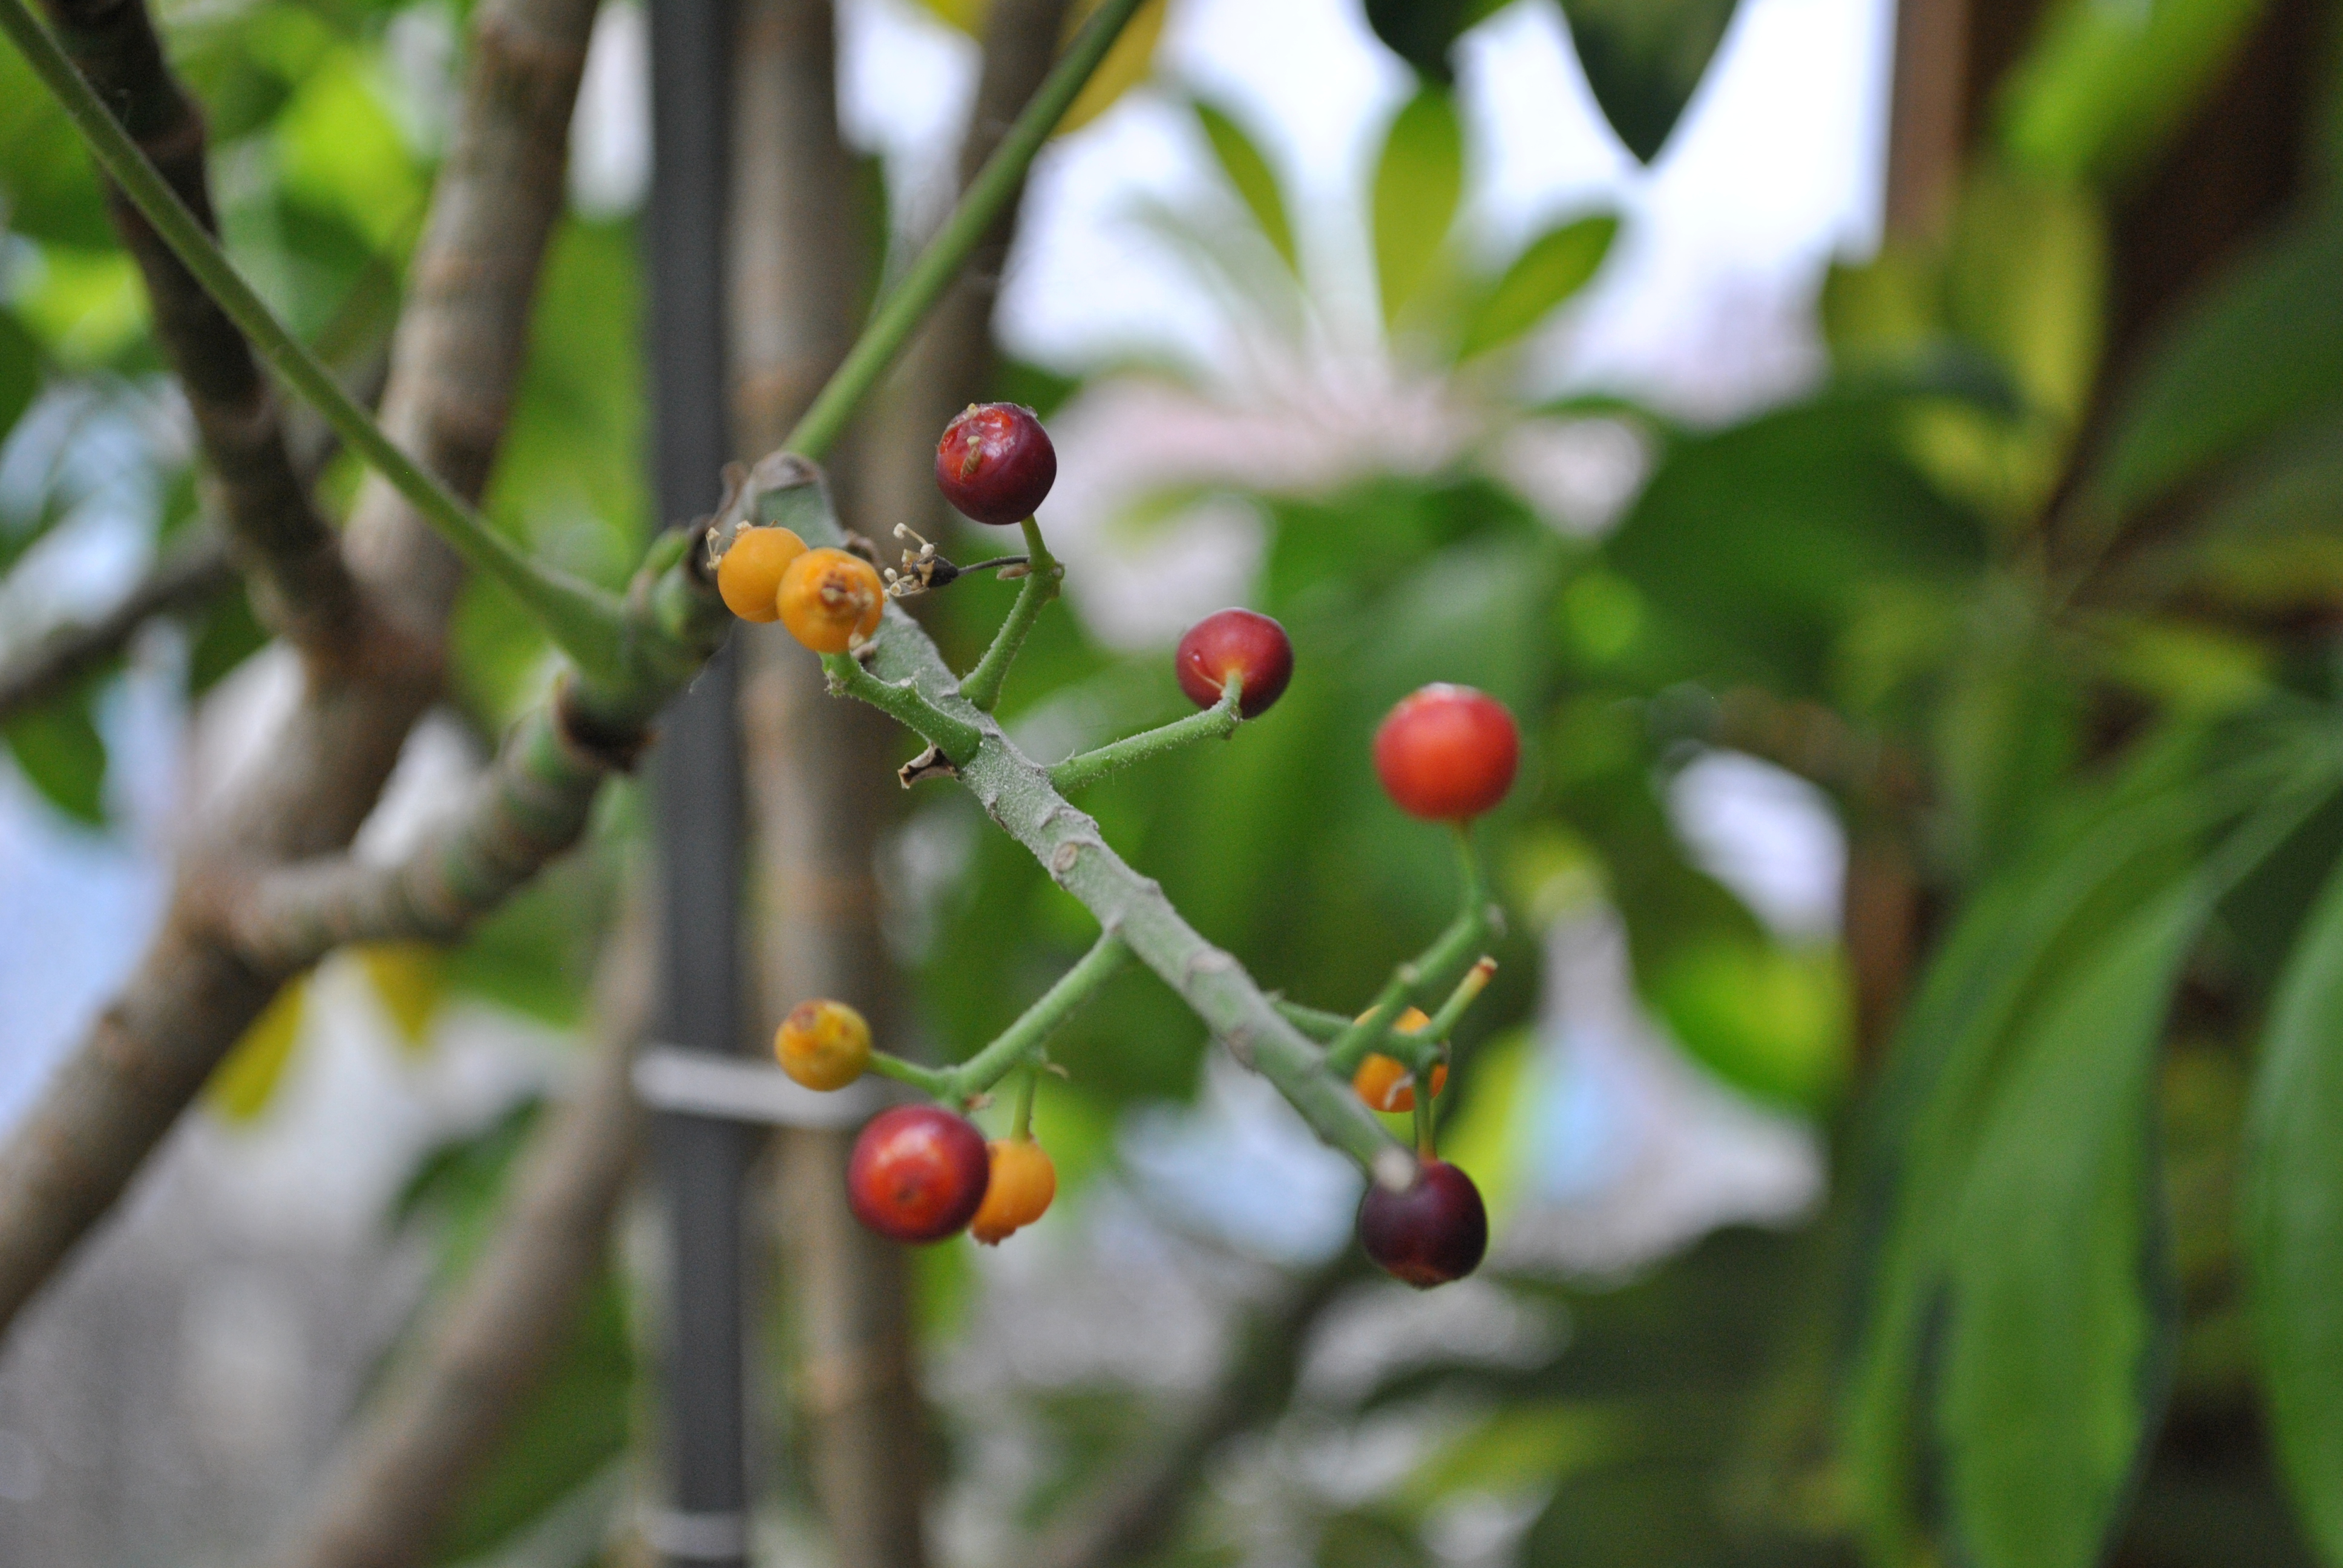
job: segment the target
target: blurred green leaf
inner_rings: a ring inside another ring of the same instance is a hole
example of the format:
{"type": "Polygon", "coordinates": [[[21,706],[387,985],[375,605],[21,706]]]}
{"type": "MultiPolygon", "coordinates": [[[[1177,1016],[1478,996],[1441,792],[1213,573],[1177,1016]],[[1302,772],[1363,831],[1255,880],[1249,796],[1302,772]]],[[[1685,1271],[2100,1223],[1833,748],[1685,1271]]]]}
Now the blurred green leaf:
{"type": "Polygon", "coordinates": [[[1648,485],[1604,548],[1606,563],[1653,604],[1671,613],[1670,637],[1722,674],[1761,674],[1801,693],[1825,689],[1840,639],[1871,592],[1885,580],[1950,586],[1970,578],[1983,560],[1983,535],[1975,519],[1950,505],[1916,473],[1902,450],[1899,399],[1839,392],[1725,430],[1683,437],[1666,450],[1648,485]]]}
{"type": "Polygon", "coordinates": [[[256,1119],[268,1106],[295,1053],[306,1011],[306,977],[288,981],[234,1045],[205,1084],[205,1102],[226,1121],[245,1124],[256,1119]]]}
{"type": "Polygon", "coordinates": [[[107,763],[107,749],[93,717],[93,693],[85,688],[14,715],[5,721],[5,731],[9,749],[21,773],[48,802],[70,819],[93,827],[105,826],[104,784],[107,763]]]}
{"type": "Polygon", "coordinates": [[[1646,165],[1657,156],[1694,93],[1725,33],[1735,11],[1735,0],[1560,0],[1578,59],[1594,98],[1624,145],[1646,165]]]}
{"type": "Polygon", "coordinates": [[[2323,612],[2343,597],[2343,423],[2329,421],[2311,426],[2251,459],[2197,511],[2186,528],[2151,540],[2108,574],[2113,594],[2119,599],[2211,604],[2260,617],[2323,612]]]}
{"type": "Polygon", "coordinates": [[[1577,293],[1597,273],[1619,228],[1617,216],[1602,213],[1554,226],[1533,239],[1507,267],[1470,320],[1458,356],[1466,358],[1513,343],[1540,323],[1549,313],[1577,293]]]}
{"type": "Polygon", "coordinates": [[[2088,1568],[2098,1561],[2142,1441],[2164,1396],[2175,1302],[2168,1260],[2162,1252],[2148,1135],[2153,1066],[2177,967],[2204,913],[2198,890],[2184,885],[2133,918],[2096,952],[2064,973],[2020,1039],[1986,1121],[1956,1221],[1949,1265],[1937,1434],[1944,1447],[1950,1533],[1978,1568],[2088,1568]]]}
{"type": "Polygon", "coordinates": [[[2266,7],[2262,0],[2061,0],[2044,19],[2033,45],[2000,84],[1997,120],[2001,143],[2018,163],[2052,177],[2115,184],[2140,172],[2187,123],[2217,85],[2266,7]]]}
{"type": "Polygon", "coordinates": [[[1426,81],[1446,85],[1454,75],[1449,52],[1458,36],[1476,21],[1500,8],[1507,0],[1364,0],[1366,19],[1379,39],[1426,81]]]}
{"type": "Polygon", "coordinates": [[[268,636],[252,610],[248,596],[241,587],[232,588],[205,608],[196,621],[187,669],[188,695],[200,696],[268,642],[268,636]]]}
{"type": "Polygon", "coordinates": [[[1223,110],[1199,97],[1190,103],[1222,169],[1267,239],[1290,269],[1299,275],[1300,263],[1297,246],[1277,177],[1265,156],[1240,124],[1223,110]]]}
{"type": "Polygon", "coordinates": [[[45,357],[38,343],[11,311],[0,310],[0,442],[5,440],[42,387],[45,357]]]}
{"type": "Polygon", "coordinates": [[[2301,220],[2249,250],[2223,271],[2167,329],[2115,408],[2110,437],[2088,481],[2091,498],[2117,518],[2147,505],[2215,462],[2233,457],[2313,415],[2332,412],[2343,399],[2343,211],[2329,211],[2301,220]]]}
{"type": "Polygon", "coordinates": [[[2329,1562],[2343,1560],[2343,1296],[2335,1287],[2343,1267],[2343,874],[2332,875],[2298,939],[2272,1004],[2254,1092],[2240,1230],[2261,1358],[2259,1378],[2276,1450],[2305,1526],[2329,1562]]]}
{"type": "Polygon", "coordinates": [[[1463,126],[1448,91],[1428,85],[1401,108],[1389,128],[1375,167],[1372,200],[1373,237],[1383,318],[1391,325],[1432,276],[1454,220],[1463,187],[1463,126]]]}
{"type": "Polygon", "coordinates": [[[1825,1111],[1845,1078],[1851,1036],[1846,979],[1835,950],[1795,953],[1767,943],[1711,940],[1683,944],[1672,952],[1644,986],[1681,1044],[1725,1081],[1763,1100],[1810,1113],[1825,1111]]]}

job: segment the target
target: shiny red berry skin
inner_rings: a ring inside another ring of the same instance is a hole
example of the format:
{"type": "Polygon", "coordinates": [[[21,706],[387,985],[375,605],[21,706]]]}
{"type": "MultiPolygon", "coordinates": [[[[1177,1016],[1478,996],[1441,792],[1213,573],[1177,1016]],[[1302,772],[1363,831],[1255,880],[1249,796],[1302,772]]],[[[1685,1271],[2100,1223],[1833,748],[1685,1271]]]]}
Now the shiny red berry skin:
{"type": "Polygon", "coordinates": [[[1246,719],[1257,717],[1277,700],[1291,680],[1293,658],[1292,644],[1281,624],[1272,618],[1244,608],[1226,608],[1212,614],[1189,629],[1180,641],[1174,657],[1177,678],[1183,692],[1201,708],[1210,708],[1220,702],[1226,679],[1233,673],[1242,677],[1239,712],[1246,719]]]}
{"type": "Polygon", "coordinates": [[[868,1228],[900,1242],[930,1242],[945,1239],[966,1227],[981,1204],[989,1181],[990,1157],[984,1136],[967,1120],[934,1105],[904,1105],[883,1111],[864,1126],[854,1145],[848,1167],[848,1197],[852,1212],[868,1228]]]}
{"type": "Polygon", "coordinates": [[[1423,688],[1396,705],[1377,730],[1373,746],[1374,767],[1387,794],[1404,812],[1427,820],[1465,820],[1487,811],[1505,798],[1519,762],[1519,736],[1513,719],[1502,704],[1474,689],[1436,683],[1423,688]]]}
{"type": "Polygon", "coordinates": [[[1367,1256],[1385,1271],[1418,1289],[1428,1289],[1471,1274],[1485,1255],[1488,1233],[1485,1208],[1473,1182],[1456,1166],[1433,1159],[1419,1161],[1417,1181],[1405,1191],[1394,1192],[1372,1182],[1358,1211],[1357,1231],[1367,1256]]]}
{"type": "Polygon", "coordinates": [[[954,508],[978,522],[996,526],[1013,526],[1032,516],[1053,485],[1058,467],[1052,443],[1032,410],[1019,405],[998,403],[970,406],[949,424],[937,447],[936,478],[943,496],[954,508]]]}

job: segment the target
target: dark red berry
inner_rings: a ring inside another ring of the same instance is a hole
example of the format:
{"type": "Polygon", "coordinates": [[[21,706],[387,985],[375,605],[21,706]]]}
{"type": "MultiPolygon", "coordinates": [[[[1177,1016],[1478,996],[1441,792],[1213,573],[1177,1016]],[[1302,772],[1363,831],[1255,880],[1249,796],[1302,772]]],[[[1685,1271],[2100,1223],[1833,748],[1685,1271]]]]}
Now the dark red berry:
{"type": "Polygon", "coordinates": [[[1372,1182],[1358,1212],[1357,1230],[1365,1252],[1380,1268],[1415,1288],[1427,1289],[1469,1275],[1483,1259],[1488,1237],[1485,1210],[1475,1185],[1459,1168],[1433,1158],[1419,1161],[1417,1180],[1407,1190],[1395,1192],[1372,1182]]]}
{"type": "Polygon", "coordinates": [[[1058,465],[1051,439],[1031,410],[1015,404],[971,405],[948,425],[937,448],[936,477],[940,490],[953,507],[978,522],[997,526],[1015,525],[1034,515],[1054,482],[1058,465]]]}
{"type": "Polygon", "coordinates": [[[1510,712],[1494,699],[1471,688],[1435,683],[1422,689],[1398,703],[1378,729],[1372,749],[1376,771],[1388,795],[1404,812],[1429,820],[1463,820],[1485,812],[1503,800],[1514,778],[1519,758],[1519,735],[1510,712]]]}
{"type": "Polygon", "coordinates": [[[985,1140],[976,1127],[963,1118],[934,1105],[905,1105],[882,1111],[867,1123],[857,1139],[848,1164],[848,1196],[854,1215],[871,1230],[902,1242],[929,1242],[944,1239],[966,1227],[982,1201],[989,1180],[990,1158],[985,1140]]]}
{"type": "Polygon", "coordinates": [[[1243,608],[1226,608],[1210,615],[1187,631],[1179,643],[1175,657],[1176,674],[1183,692],[1200,707],[1210,708],[1220,701],[1227,678],[1233,673],[1242,677],[1242,692],[1238,705],[1241,715],[1251,719],[1267,709],[1287,688],[1292,670],[1292,647],[1282,627],[1272,618],[1243,608]]]}

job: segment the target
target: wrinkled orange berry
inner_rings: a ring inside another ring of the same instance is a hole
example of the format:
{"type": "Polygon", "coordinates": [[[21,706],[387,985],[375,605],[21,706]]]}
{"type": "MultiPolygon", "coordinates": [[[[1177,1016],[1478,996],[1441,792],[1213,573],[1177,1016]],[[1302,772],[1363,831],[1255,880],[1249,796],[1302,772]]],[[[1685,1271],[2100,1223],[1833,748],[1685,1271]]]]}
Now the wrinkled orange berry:
{"type": "Polygon", "coordinates": [[[754,526],[739,530],[719,562],[717,578],[719,594],[727,607],[739,618],[767,624],[779,618],[778,591],[787,567],[808,548],[793,530],[779,527],[754,526]]]}
{"type": "Polygon", "coordinates": [[[823,654],[844,652],[870,637],[880,625],[886,596],[877,570],[862,558],[838,548],[820,548],[809,549],[789,563],[781,577],[777,597],[779,618],[793,637],[809,648],[823,654]]]}
{"type": "Polygon", "coordinates": [[[866,1070],[871,1055],[871,1031],[860,1011],[834,1000],[803,1001],[792,1010],[777,1031],[774,1052],[784,1071],[795,1081],[816,1091],[835,1091],[856,1081],[866,1070]]]}
{"type": "Polygon", "coordinates": [[[1030,1138],[1014,1138],[990,1142],[990,1179],[982,1202],[970,1223],[970,1234],[981,1244],[995,1245],[1016,1231],[1039,1220],[1051,1206],[1057,1187],[1053,1163],[1039,1144],[1030,1138]]]}
{"type": "MultiPolygon", "coordinates": [[[[1405,1064],[1395,1059],[1378,1052],[1365,1056],[1353,1076],[1353,1090],[1371,1109],[1389,1112],[1410,1112],[1414,1109],[1413,1075],[1405,1064]]],[[[1400,1032],[1414,1034],[1431,1021],[1420,1009],[1409,1006],[1395,1021],[1400,1032]]],[[[1431,1091],[1435,1100],[1444,1088],[1447,1071],[1445,1063],[1434,1063],[1431,1072],[1431,1091]]]]}

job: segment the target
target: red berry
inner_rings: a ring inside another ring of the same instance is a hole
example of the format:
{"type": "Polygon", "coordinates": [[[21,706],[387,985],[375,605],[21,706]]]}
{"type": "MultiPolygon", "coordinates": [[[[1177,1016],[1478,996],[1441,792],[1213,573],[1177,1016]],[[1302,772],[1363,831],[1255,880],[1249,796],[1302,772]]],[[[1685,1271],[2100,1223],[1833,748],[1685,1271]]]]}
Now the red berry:
{"type": "Polygon", "coordinates": [[[1429,820],[1463,820],[1485,812],[1503,800],[1514,778],[1519,758],[1519,738],[1513,719],[1502,704],[1473,689],[1436,683],[1423,688],[1398,703],[1380,726],[1372,748],[1375,769],[1387,793],[1404,812],[1429,820]]]}
{"type": "Polygon", "coordinates": [[[1226,679],[1232,674],[1242,678],[1241,716],[1251,719],[1267,709],[1283,691],[1291,679],[1293,655],[1290,638],[1275,619],[1244,608],[1227,608],[1212,614],[1188,630],[1179,643],[1175,657],[1176,674],[1183,692],[1202,709],[1220,702],[1226,679]]]}
{"type": "Polygon", "coordinates": [[[1380,1268],[1417,1289],[1427,1289],[1469,1275],[1483,1259],[1488,1239],[1486,1212],[1474,1183],[1457,1167],[1434,1159],[1419,1160],[1417,1179],[1407,1190],[1396,1192],[1372,1183],[1358,1210],[1357,1229],[1365,1252],[1380,1268]]]}
{"type": "Polygon", "coordinates": [[[853,1147],[848,1169],[848,1196],[852,1211],[869,1229],[902,1242],[927,1242],[943,1240],[966,1227],[983,1201],[989,1180],[990,1158],[983,1135],[965,1119],[934,1105],[906,1105],[882,1111],[864,1126],[853,1147]]]}
{"type": "Polygon", "coordinates": [[[940,488],[951,506],[980,523],[1011,527],[1032,516],[1051,487],[1058,468],[1051,439],[1031,410],[1017,405],[998,403],[970,406],[949,424],[937,447],[936,477],[940,488]]]}

